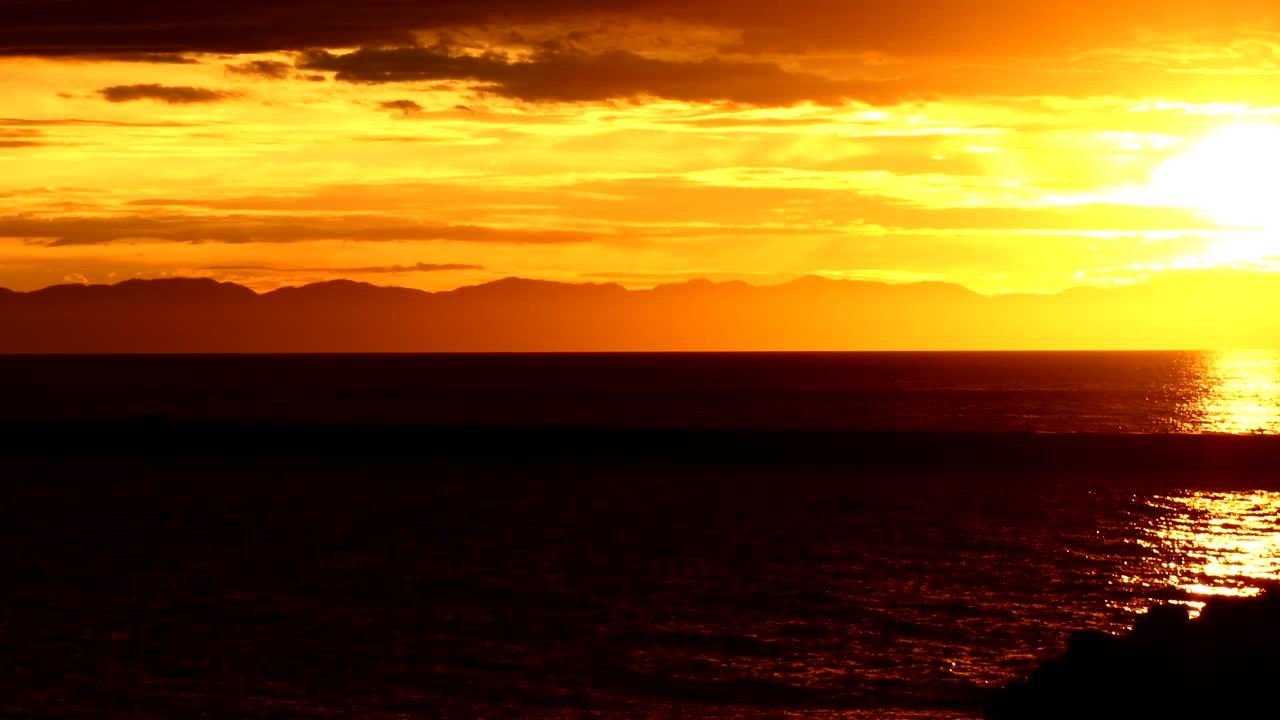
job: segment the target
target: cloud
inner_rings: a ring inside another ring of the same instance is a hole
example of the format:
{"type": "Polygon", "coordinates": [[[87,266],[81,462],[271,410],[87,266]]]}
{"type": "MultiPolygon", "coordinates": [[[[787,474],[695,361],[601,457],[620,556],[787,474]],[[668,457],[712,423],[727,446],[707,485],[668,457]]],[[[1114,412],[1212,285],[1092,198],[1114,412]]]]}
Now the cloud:
{"type": "Polygon", "coordinates": [[[347,267],[283,267],[240,265],[221,265],[207,266],[200,269],[210,271],[299,273],[350,274],[397,274],[475,270],[485,270],[483,265],[445,263],[447,264],[438,264],[417,262],[409,265],[365,266],[347,267]]]}
{"type": "Polygon", "coordinates": [[[693,102],[725,100],[760,106],[789,105],[807,101],[835,106],[851,98],[876,103],[887,100],[878,84],[841,82],[810,73],[789,71],[772,62],[727,61],[715,57],[698,60],[668,60],[651,58],[620,50],[595,55],[569,50],[548,50],[524,60],[495,52],[478,55],[460,54],[439,46],[427,47],[364,48],[343,55],[317,50],[306,53],[297,64],[303,70],[335,72],[337,81],[364,84],[456,80],[475,82],[483,92],[528,102],[573,102],[630,99],[648,96],[693,102]]]}
{"type": "Polygon", "coordinates": [[[40,218],[24,215],[0,216],[0,237],[17,238],[49,246],[75,246],[104,244],[124,240],[145,240],[166,242],[243,244],[248,243],[290,243],[320,240],[345,240],[365,242],[391,242],[436,240],[500,244],[555,244],[583,242],[595,239],[594,235],[578,231],[506,229],[486,226],[437,224],[382,216],[356,215],[309,216],[305,219],[276,216],[236,215],[214,216],[192,216],[175,214],[119,217],[74,217],[40,218]]]}
{"type": "Polygon", "coordinates": [[[30,128],[7,128],[0,124],[0,149],[9,148],[22,148],[42,146],[52,144],[44,141],[44,131],[30,128]]]}
{"type": "Polygon", "coordinates": [[[237,92],[189,86],[167,86],[153,83],[149,84],[117,85],[100,89],[98,93],[109,102],[118,103],[145,100],[153,100],[170,104],[188,104],[221,102],[240,96],[237,92]]]}
{"type": "MultiPolygon", "coordinates": [[[[557,187],[492,187],[445,183],[355,184],[327,186],[291,195],[264,195],[215,198],[147,198],[129,202],[138,212],[183,213],[178,208],[200,209],[253,217],[258,213],[288,213],[296,222],[319,223],[337,213],[393,213],[399,216],[446,212],[465,207],[468,222],[485,222],[490,216],[504,216],[507,208],[536,207],[545,209],[550,217],[570,218],[609,229],[601,239],[723,236],[743,239],[753,236],[848,233],[854,227],[950,231],[954,230],[1099,231],[1215,230],[1220,227],[1191,209],[1094,203],[1074,206],[1012,207],[994,202],[982,207],[928,206],[895,195],[893,186],[878,192],[801,186],[784,174],[774,178],[766,174],[762,186],[748,187],[693,183],[677,175],[619,180],[589,180],[557,187]]],[[[368,215],[338,215],[347,219],[368,215]]]]}
{"type": "MultiPolygon", "coordinates": [[[[364,47],[353,53],[315,58],[345,81],[367,83],[437,79],[465,81],[500,96],[528,102],[622,100],[648,96],[694,101],[728,100],[762,106],[788,105],[806,101],[834,105],[849,99],[881,104],[931,98],[1042,95],[1078,97],[1171,97],[1273,104],[1280,96],[1270,79],[1276,61],[1249,48],[1269,45],[1280,25],[1273,0],[1108,2],[1104,0],[1050,0],[1018,3],[1007,0],[852,2],[845,0],[793,0],[782,5],[761,0],[452,0],[369,0],[357,4],[332,0],[289,0],[285,4],[246,0],[123,0],[105,5],[74,0],[0,3],[0,54],[141,62],[190,62],[204,54],[233,54],[364,47]],[[460,38],[472,48],[464,55],[419,43],[460,38]]],[[[230,73],[266,79],[325,79],[319,71],[295,76],[278,60],[253,60],[227,66],[230,73]]]]}
{"type": "Polygon", "coordinates": [[[0,4],[0,54],[62,56],[113,53],[240,53],[303,49],[412,44],[416,32],[463,27],[565,22],[574,18],[615,25],[629,21],[662,21],[714,28],[741,36],[737,49],[752,52],[830,49],[938,56],[992,57],[1071,52],[1123,45],[1145,37],[1180,36],[1220,43],[1224,36],[1243,28],[1276,29],[1274,0],[1182,0],[1134,0],[1120,4],[1106,0],[1049,0],[1019,3],[1008,0],[899,0],[895,2],[850,2],[846,0],[793,0],[782,4],[760,0],[726,3],[720,0],[367,0],[358,3],[336,0],[290,0],[286,3],[257,0],[187,0],[180,2],[137,0],[97,3],[80,0],[44,0],[0,4]]]}
{"type": "Polygon", "coordinates": [[[283,61],[261,60],[256,60],[238,64],[228,64],[224,67],[228,73],[236,75],[255,77],[274,80],[281,80],[288,79],[292,73],[292,65],[283,61]]]}
{"type": "Polygon", "coordinates": [[[423,106],[411,100],[403,99],[397,100],[379,102],[379,108],[383,110],[393,111],[397,111],[404,115],[418,114],[424,111],[423,106]]]}
{"type": "Polygon", "coordinates": [[[79,59],[112,62],[173,65],[185,65],[200,64],[200,60],[179,53],[169,52],[150,52],[142,51],[136,52],[122,51],[93,55],[83,56],[79,59]]]}

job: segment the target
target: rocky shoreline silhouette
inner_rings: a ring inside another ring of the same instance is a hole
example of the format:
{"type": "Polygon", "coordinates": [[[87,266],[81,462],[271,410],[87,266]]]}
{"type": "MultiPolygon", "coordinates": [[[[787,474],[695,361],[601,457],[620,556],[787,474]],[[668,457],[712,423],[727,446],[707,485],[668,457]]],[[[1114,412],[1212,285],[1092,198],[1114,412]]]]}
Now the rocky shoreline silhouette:
{"type": "Polygon", "coordinates": [[[1257,597],[1215,597],[1208,601],[1198,618],[1191,618],[1185,605],[1161,604],[1137,618],[1130,633],[1121,637],[1096,631],[1075,632],[1064,655],[1043,662],[1026,681],[1016,681],[987,695],[984,716],[989,720],[1056,720],[1061,719],[1254,717],[1267,710],[1274,713],[1277,702],[1275,682],[1280,672],[1280,590],[1273,587],[1257,597]]]}

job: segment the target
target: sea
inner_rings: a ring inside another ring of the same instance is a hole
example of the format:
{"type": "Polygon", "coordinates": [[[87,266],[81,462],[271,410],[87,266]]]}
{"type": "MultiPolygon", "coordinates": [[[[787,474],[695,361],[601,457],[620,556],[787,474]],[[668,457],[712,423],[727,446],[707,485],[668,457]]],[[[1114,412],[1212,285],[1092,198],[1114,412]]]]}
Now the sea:
{"type": "Polygon", "coordinates": [[[980,719],[984,694],[1029,673],[1079,629],[1123,633],[1152,603],[1181,603],[1194,615],[1212,596],[1253,596],[1280,578],[1280,470],[1200,460],[1186,464],[1128,462],[1124,450],[1146,438],[1235,448],[1274,445],[1280,430],[1280,351],[1213,352],[648,354],[0,357],[0,422],[5,430],[0,533],[8,589],[0,592],[0,637],[9,669],[0,691],[0,716],[17,718],[830,718],[980,719]],[[844,432],[851,438],[993,437],[1009,447],[1055,437],[1107,438],[1107,452],[1062,463],[1005,457],[925,458],[771,456],[645,457],[644,452],[587,452],[601,427],[643,440],[653,428],[750,438],[844,432]],[[377,443],[333,452],[345,437],[429,438],[444,428],[469,428],[466,446],[441,456],[377,443]],[[535,430],[583,451],[525,458],[496,444],[535,430]],[[270,451],[282,427],[289,447],[270,451]]]}

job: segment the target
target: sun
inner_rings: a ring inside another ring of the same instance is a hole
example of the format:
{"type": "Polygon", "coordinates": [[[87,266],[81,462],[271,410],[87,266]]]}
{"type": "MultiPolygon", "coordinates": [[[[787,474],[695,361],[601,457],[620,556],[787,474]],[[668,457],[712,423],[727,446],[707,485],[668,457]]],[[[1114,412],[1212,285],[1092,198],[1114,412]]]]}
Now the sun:
{"type": "Polygon", "coordinates": [[[1280,254],[1280,127],[1261,123],[1242,123],[1224,127],[1207,136],[1190,150],[1167,161],[1154,171],[1144,194],[1155,204],[1192,209],[1218,224],[1234,230],[1221,234],[1205,259],[1224,262],[1260,260],[1280,254]]]}
{"type": "Polygon", "coordinates": [[[1151,188],[1156,196],[1172,205],[1200,210],[1220,224],[1234,227],[1280,230],[1280,127],[1262,124],[1238,124],[1223,128],[1206,137],[1191,150],[1164,163],[1152,173],[1151,188]]]}

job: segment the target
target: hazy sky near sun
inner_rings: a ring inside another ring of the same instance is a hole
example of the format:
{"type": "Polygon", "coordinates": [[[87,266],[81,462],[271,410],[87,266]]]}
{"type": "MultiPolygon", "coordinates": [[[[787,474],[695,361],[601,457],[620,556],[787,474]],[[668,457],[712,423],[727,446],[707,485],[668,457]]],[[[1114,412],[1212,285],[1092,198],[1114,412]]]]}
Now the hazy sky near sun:
{"type": "Polygon", "coordinates": [[[888,280],[948,279],[984,292],[1037,291],[1125,282],[1171,270],[1222,264],[1270,269],[1280,217],[1269,195],[1280,179],[1280,6],[1273,2],[1060,0],[757,1],[689,0],[229,0],[5,1],[0,18],[0,286],[24,290],[60,282],[110,282],[130,277],[209,276],[261,289],[339,277],[437,290],[511,275],[567,281],[611,280],[636,288],[696,276],[770,283],[809,273],[888,280]]]}

